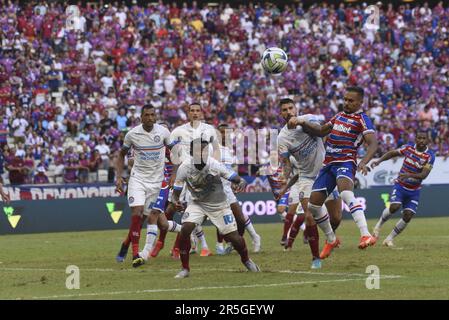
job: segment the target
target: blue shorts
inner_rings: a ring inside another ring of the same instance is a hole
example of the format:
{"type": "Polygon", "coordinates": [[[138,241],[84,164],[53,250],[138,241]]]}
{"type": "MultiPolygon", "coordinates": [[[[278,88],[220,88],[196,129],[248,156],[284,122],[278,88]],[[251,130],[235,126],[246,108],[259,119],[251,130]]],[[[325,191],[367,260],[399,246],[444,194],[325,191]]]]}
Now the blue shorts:
{"type": "Polygon", "coordinates": [[[284,194],[282,198],[278,200],[276,204],[278,205],[276,206],[288,206],[289,198],[289,192],[285,193],[287,194],[284,194]]]}
{"type": "Polygon", "coordinates": [[[170,188],[167,186],[163,188],[161,188],[161,189],[158,197],[155,204],[153,205],[152,209],[154,209],[162,212],[163,214],[165,211],[166,207],[168,203],[168,200],[170,188]]]}
{"type": "Polygon", "coordinates": [[[408,190],[403,187],[399,184],[395,182],[390,198],[390,204],[401,204],[404,211],[405,210],[409,210],[416,214],[418,206],[419,203],[420,189],[416,190],[408,190]]]}
{"type": "Polygon", "coordinates": [[[355,174],[356,170],[356,166],[353,162],[349,161],[350,162],[343,162],[331,163],[322,168],[319,173],[312,187],[312,191],[325,191],[327,195],[331,194],[335,188],[337,183],[337,179],[342,178],[346,178],[354,181],[355,174]]]}

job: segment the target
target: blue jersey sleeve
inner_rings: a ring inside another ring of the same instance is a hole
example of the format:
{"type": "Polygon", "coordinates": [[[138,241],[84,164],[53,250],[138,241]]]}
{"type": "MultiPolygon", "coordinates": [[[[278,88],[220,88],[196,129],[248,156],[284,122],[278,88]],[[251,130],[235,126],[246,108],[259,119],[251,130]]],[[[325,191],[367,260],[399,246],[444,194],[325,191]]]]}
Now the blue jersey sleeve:
{"type": "Polygon", "coordinates": [[[375,132],[375,128],[370,118],[364,113],[363,112],[361,118],[362,132],[364,135],[368,133],[373,133],[375,132]]]}

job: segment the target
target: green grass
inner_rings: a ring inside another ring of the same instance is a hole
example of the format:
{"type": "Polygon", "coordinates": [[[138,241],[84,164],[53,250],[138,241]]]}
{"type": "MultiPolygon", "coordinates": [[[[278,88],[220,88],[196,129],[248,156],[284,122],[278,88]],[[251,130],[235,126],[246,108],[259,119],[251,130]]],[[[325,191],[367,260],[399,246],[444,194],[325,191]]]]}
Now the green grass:
{"type": "MultiPolygon", "coordinates": [[[[304,245],[300,234],[292,252],[284,253],[279,245],[282,224],[265,224],[255,225],[262,238],[263,252],[251,255],[253,260],[260,265],[263,272],[258,274],[246,273],[236,253],[226,256],[200,257],[196,255],[191,257],[191,277],[181,280],[173,278],[180,267],[179,261],[172,260],[168,254],[174,238],[171,233],[167,238],[167,245],[158,258],[136,270],[131,267],[129,258],[124,264],[117,264],[114,259],[126,230],[111,231],[0,236],[0,299],[29,299],[40,298],[63,299],[449,299],[449,218],[419,218],[412,221],[407,230],[395,240],[396,248],[392,249],[377,245],[364,251],[357,250],[358,232],[353,221],[345,220],[338,232],[343,246],[336,250],[332,256],[323,262],[323,268],[318,272],[310,272],[310,252],[308,246],[304,245]],[[65,271],[68,264],[80,267],[80,290],[68,290],[65,286],[67,275],[65,271]],[[366,290],[366,268],[370,265],[378,265],[381,276],[379,290],[366,290]]],[[[206,226],[207,239],[212,249],[215,243],[215,230],[206,226]]],[[[383,230],[383,237],[390,232],[397,219],[386,224],[383,230]]],[[[369,221],[369,225],[373,227],[374,221],[369,221]]],[[[251,244],[247,235],[247,243],[251,244]]]]}

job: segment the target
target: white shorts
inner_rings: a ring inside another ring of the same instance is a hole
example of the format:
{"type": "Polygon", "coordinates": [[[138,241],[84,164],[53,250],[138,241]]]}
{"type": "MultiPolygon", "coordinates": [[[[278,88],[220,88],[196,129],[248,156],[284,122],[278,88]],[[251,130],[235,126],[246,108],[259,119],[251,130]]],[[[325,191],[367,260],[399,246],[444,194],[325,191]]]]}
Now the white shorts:
{"type": "Polygon", "coordinates": [[[201,225],[206,217],[208,217],[212,223],[216,226],[221,234],[225,235],[237,230],[237,225],[234,216],[228,204],[224,204],[222,209],[216,210],[207,210],[199,204],[190,201],[182,217],[182,223],[187,222],[195,223],[197,225],[201,225]]]}
{"type": "Polygon", "coordinates": [[[310,198],[311,193],[314,180],[309,178],[301,178],[291,187],[289,197],[289,205],[299,203],[301,199],[306,198],[310,198]]]}
{"type": "Polygon", "coordinates": [[[238,201],[232,189],[231,185],[223,185],[223,188],[227,198],[227,201],[229,204],[238,203],[238,201]]]}
{"type": "Polygon", "coordinates": [[[127,193],[128,199],[128,203],[130,207],[140,206],[144,206],[144,214],[148,215],[151,210],[153,206],[156,202],[160,192],[161,187],[161,183],[145,183],[139,180],[135,179],[131,177],[129,180],[127,193]]]}

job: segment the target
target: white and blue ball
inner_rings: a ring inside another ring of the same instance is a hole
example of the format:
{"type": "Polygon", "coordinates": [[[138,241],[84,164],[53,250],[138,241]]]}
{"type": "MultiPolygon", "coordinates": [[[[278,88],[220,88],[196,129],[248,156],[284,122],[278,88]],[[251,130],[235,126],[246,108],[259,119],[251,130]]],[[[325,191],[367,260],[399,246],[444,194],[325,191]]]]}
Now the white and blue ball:
{"type": "Polygon", "coordinates": [[[288,63],[288,58],[286,53],[282,49],[275,47],[270,47],[272,48],[267,48],[264,52],[262,56],[261,64],[263,68],[267,73],[274,74],[279,74],[286,70],[288,63]]]}

